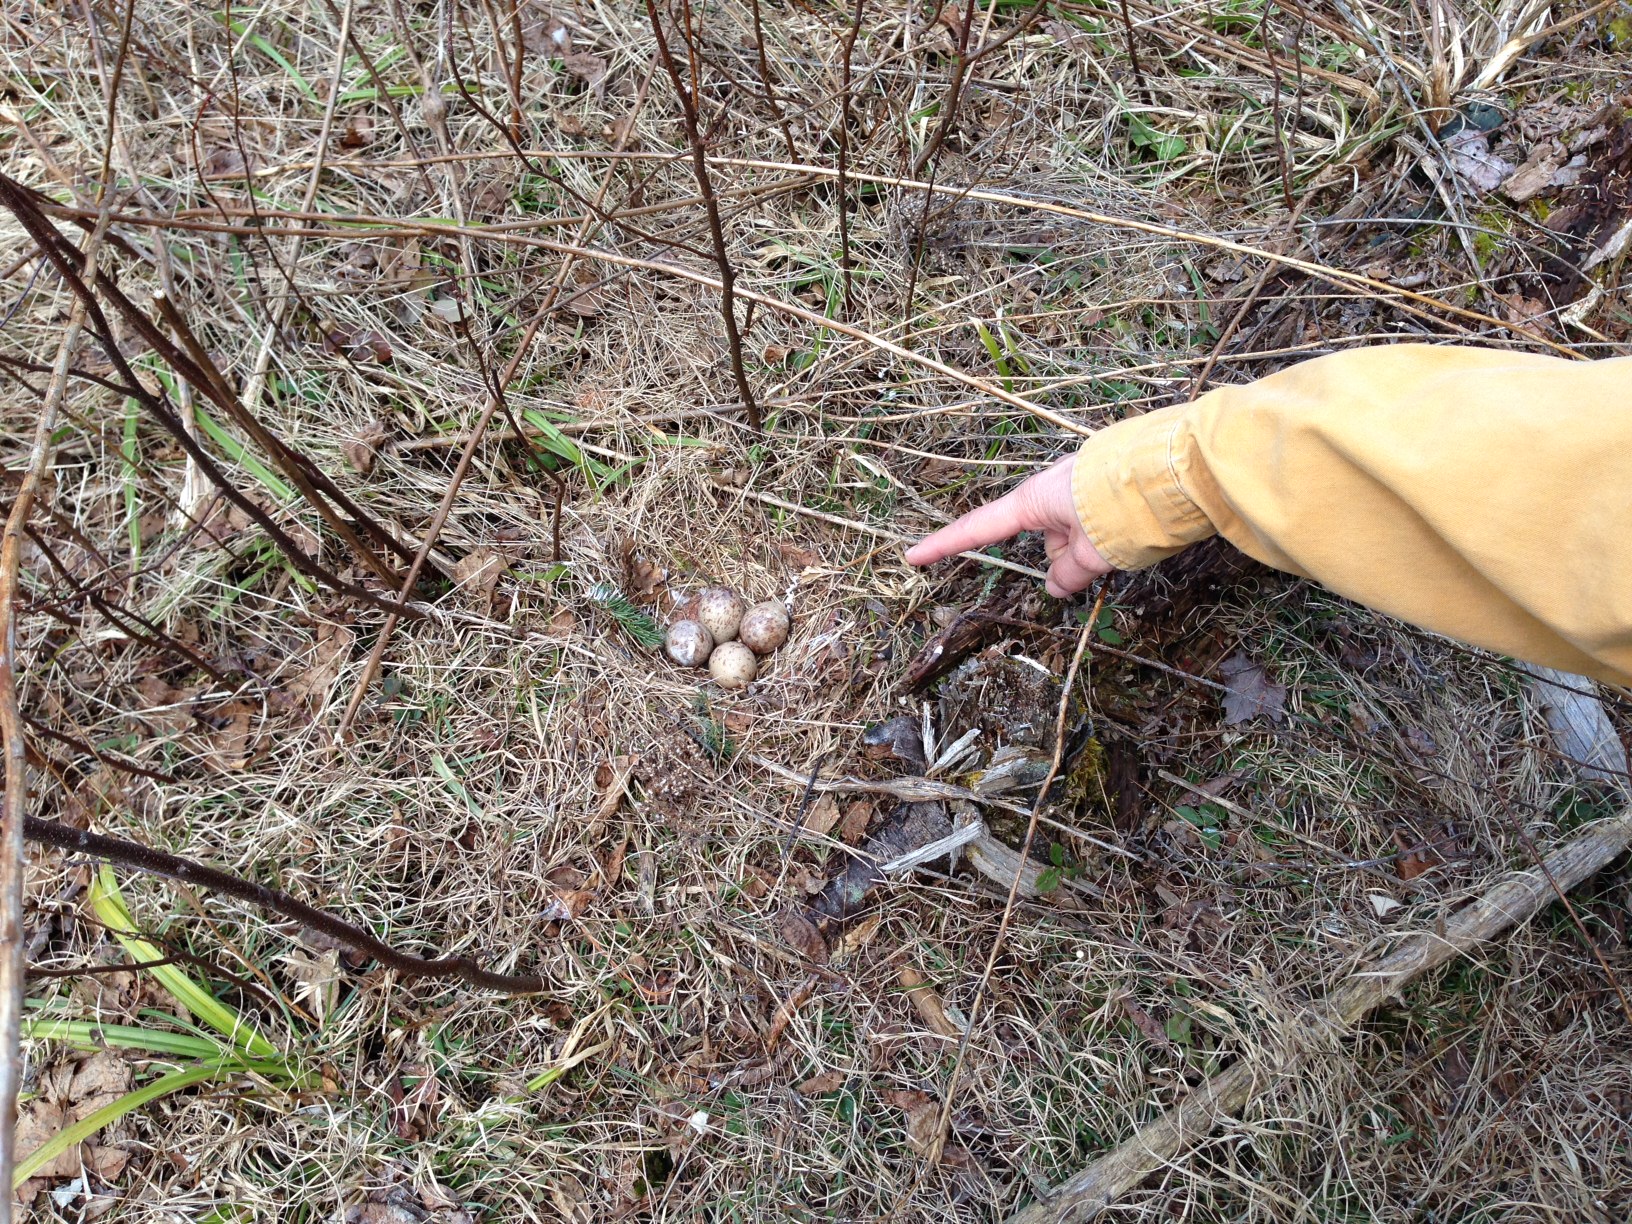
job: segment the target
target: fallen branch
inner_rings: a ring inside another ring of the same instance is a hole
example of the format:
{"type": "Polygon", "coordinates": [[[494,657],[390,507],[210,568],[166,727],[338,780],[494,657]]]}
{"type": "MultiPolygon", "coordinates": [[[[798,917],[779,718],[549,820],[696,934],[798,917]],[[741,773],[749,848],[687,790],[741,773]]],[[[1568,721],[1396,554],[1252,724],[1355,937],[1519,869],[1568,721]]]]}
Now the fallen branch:
{"type": "Polygon", "coordinates": [[[542,994],[548,989],[543,977],[497,973],[483,968],[468,956],[427,958],[399,951],[361,928],[309,905],[288,894],[187,859],[129,841],[85,831],[40,818],[27,817],[23,832],[28,840],[206,888],[264,908],[338,942],[348,949],[368,956],[407,978],[453,978],[477,987],[510,994],[542,994]]]}
{"type": "Polygon", "coordinates": [[[1356,971],[1323,1002],[1296,1015],[1278,1043],[1242,1059],[1192,1092],[1183,1102],[1058,1187],[1050,1196],[1012,1216],[1009,1224],[1043,1224],[1094,1219],[1114,1201],[1177,1160],[1222,1121],[1240,1111],[1249,1101],[1286,1083],[1309,1055],[1346,1034],[1357,1021],[1405,988],[1411,981],[1534,917],[1543,907],[1609,864],[1632,844],[1632,807],[1615,817],[1589,826],[1553,852],[1535,868],[1512,872],[1447,921],[1442,932],[1420,932],[1371,966],[1356,971]]]}

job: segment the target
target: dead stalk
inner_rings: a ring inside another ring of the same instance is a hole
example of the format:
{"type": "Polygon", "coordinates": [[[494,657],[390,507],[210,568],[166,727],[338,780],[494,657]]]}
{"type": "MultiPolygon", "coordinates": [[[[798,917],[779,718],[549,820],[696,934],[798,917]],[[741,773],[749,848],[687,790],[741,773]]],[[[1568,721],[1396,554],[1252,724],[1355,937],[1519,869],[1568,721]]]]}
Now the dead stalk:
{"type": "Polygon", "coordinates": [[[1281,103],[1282,77],[1271,43],[1272,35],[1267,22],[1274,5],[1266,4],[1259,17],[1259,37],[1269,65],[1272,81],[1270,95],[1276,155],[1281,184],[1283,204],[1290,212],[1294,207],[1288,136],[1283,127],[1281,103]]]}
{"type": "MultiPolygon", "coordinates": [[[[720,276],[721,312],[726,332],[732,371],[750,426],[756,430],[762,429],[760,411],[745,370],[741,339],[735,314],[735,269],[729,257],[717,200],[708,168],[706,147],[701,128],[696,90],[698,83],[694,65],[689,89],[670,50],[655,0],[645,0],[647,13],[654,35],[659,60],[671,80],[681,111],[683,124],[691,150],[694,172],[703,201],[720,276]]],[[[682,34],[689,52],[694,50],[688,6],[683,16],[682,34]]]]}
{"type": "Polygon", "coordinates": [[[1581,831],[1534,867],[1509,873],[1446,923],[1442,931],[1412,935],[1397,950],[1353,974],[1323,1002],[1288,1018],[1278,1044],[1257,1050],[1194,1090],[1180,1104],[1061,1185],[1051,1196],[1012,1216],[1009,1224],[1042,1224],[1093,1219],[1152,1174],[1172,1163],[1252,1100],[1288,1082],[1307,1057],[1347,1035],[1355,1023],[1424,974],[1522,924],[1623,853],[1632,842],[1631,809],[1581,831]]]}
{"type": "MultiPolygon", "coordinates": [[[[87,318],[88,305],[84,297],[76,297],[57,351],[20,484],[0,539],[0,729],[5,755],[3,808],[0,812],[0,1189],[4,1190],[0,1224],[10,1224],[18,1094],[21,1077],[20,1029],[24,994],[24,940],[22,890],[25,867],[23,842],[28,800],[27,746],[18,687],[18,596],[21,573],[23,540],[34,505],[44,488],[51,461],[54,430],[69,384],[69,370],[87,318]]],[[[79,254],[85,275],[92,275],[107,223],[105,212],[79,254]]]]}
{"type": "Polygon", "coordinates": [[[1146,79],[1138,58],[1134,29],[1127,0],[1118,0],[1122,19],[1127,53],[1135,80],[1142,96],[1147,103],[1153,102],[1154,96],[1146,79]]]}

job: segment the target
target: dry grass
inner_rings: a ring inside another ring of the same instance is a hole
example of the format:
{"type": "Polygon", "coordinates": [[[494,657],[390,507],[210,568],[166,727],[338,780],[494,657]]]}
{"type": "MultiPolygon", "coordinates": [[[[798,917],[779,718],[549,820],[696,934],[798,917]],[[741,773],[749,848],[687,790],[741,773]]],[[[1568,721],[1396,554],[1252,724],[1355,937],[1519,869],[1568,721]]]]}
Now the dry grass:
{"type": "MultiPolygon", "coordinates": [[[[967,564],[926,577],[874,533],[920,534],[1060,451],[1059,430],[871,345],[757,308],[744,353],[769,421],[763,436],[742,427],[715,294],[650,264],[711,272],[711,250],[671,93],[636,5],[523,9],[519,133],[527,162],[451,83],[508,124],[516,47],[505,6],[334,7],[277,0],[249,10],[135,4],[110,146],[105,88],[119,62],[121,6],[7,11],[4,171],[64,204],[93,207],[105,151],[113,167],[119,282],[137,303],[162,284],[238,390],[265,374],[257,414],[417,545],[491,385],[563,267],[550,238],[648,264],[581,260],[564,277],[578,307],[551,313],[506,391],[510,409],[583,448],[548,464],[516,443],[484,442],[438,539],[418,618],[399,626],[347,743],[334,733],[384,616],[298,576],[253,524],[215,504],[178,448],[116,396],[79,382],[57,445],[51,519],[35,516],[72,571],[228,672],[228,685],[121,632],[34,555],[23,649],[26,709],[53,730],[168,774],[161,784],[42,738],[38,809],[273,882],[408,947],[458,949],[556,982],[552,997],[503,1000],[348,966],[240,907],[151,880],[125,882],[137,918],[212,963],[228,997],[326,1085],[304,1094],[240,1078],[138,1110],[103,1138],[132,1154],[125,1171],[39,1218],[176,1219],[998,1219],[1127,1134],[1402,929],[1421,928],[1592,812],[1559,768],[1511,670],[1284,579],[1264,578],[1174,625],[1116,612],[1123,649],[1205,677],[1243,648],[1290,689],[1285,724],[1224,726],[1213,689],[1096,653],[1086,703],[1107,770],[1078,765],[1056,818],[1132,850],[1133,861],[1053,833],[1097,899],[1066,889],[1018,909],[962,1072],[942,1165],[914,1152],[913,1103],[941,1100],[955,1050],[901,988],[903,967],[924,975],[955,1020],[970,1006],[1001,913],[1001,894],[966,871],[928,871],[888,887],[821,969],[781,938],[783,907],[846,860],[836,836],[782,850],[800,792],[750,759],[861,774],[860,728],[903,709],[900,670],[945,608],[1018,578],[967,564]],[[614,587],[661,614],[705,579],[792,604],[794,637],[749,695],[727,696],[669,668],[634,640],[597,594],[614,587]],[[628,800],[607,810],[613,760],[638,756],[628,800]],[[548,465],[567,483],[556,559],[548,465]],[[394,95],[381,103],[343,21],[394,95]],[[1162,772],[1219,791],[1211,811],[1162,772]],[[259,980],[271,1005],[226,985],[228,973],[259,980]]],[[[1538,215],[1459,185],[1432,188],[1420,117],[1451,101],[1510,34],[1483,10],[1455,12],[1438,60],[1410,5],[1270,14],[1275,65],[1263,59],[1257,3],[1166,10],[1134,1],[1136,78],[1115,8],[1063,4],[976,64],[934,178],[1277,248],[1288,235],[1282,189],[1314,196],[1291,252],[1534,328],[1592,354],[1623,350],[1628,318],[1614,291],[1573,330],[1537,295],[1538,215]]],[[[1621,1220],[1631,1208],[1632,1037],[1583,929],[1624,981],[1629,961],[1623,865],[1558,914],[1429,982],[1120,1210],[1198,1220],[1621,1220]]],[[[1090,426],[1185,397],[1259,263],[1022,208],[852,183],[853,306],[845,309],[834,183],[724,160],[714,168],[740,287],[828,314],[1090,426]]],[[[846,6],[765,5],[762,18],[781,121],[764,101],[748,6],[696,6],[712,154],[758,162],[834,164],[846,6]]],[[[937,124],[958,25],[869,4],[856,46],[848,162],[855,173],[897,177],[937,124]]],[[[1514,335],[1278,273],[1219,362],[1216,382],[1366,339],[1514,335]]],[[[1484,99],[1570,131],[1628,84],[1606,17],[1537,44],[1484,99]]],[[[35,960],[64,967],[122,960],[83,905],[87,867],[47,855],[30,878],[35,960]]],[[[6,356],[49,363],[69,299],[5,219],[6,356]]],[[[173,1005],[144,974],[37,982],[35,997],[101,1023],[164,1027],[173,1005]]],[[[379,586],[313,515],[206,434],[241,486],[348,580],[379,586]]],[[[1063,674],[1075,612],[1037,597],[1001,649],[1063,674]]],[[[6,462],[21,456],[38,401],[7,381],[6,462]]],[[[1024,19],[1030,6],[975,5],[970,47],[1024,19]]],[[[47,1099],[71,1050],[36,1043],[29,1081],[47,1099]]],[[[122,335],[152,385],[170,372],[122,335]]]]}

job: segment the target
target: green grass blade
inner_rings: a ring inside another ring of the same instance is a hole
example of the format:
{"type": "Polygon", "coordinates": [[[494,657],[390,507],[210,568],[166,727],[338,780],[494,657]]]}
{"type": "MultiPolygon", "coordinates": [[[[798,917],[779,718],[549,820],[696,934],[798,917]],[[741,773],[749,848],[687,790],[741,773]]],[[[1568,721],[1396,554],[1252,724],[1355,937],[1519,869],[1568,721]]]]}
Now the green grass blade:
{"type": "MultiPolygon", "coordinates": [[[[149,970],[180,1004],[198,1019],[218,1031],[239,1049],[256,1058],[278,1059],[279,1051],[237,1012],[217,999],[176,965],[157,965],[149,970]]],[[[164,953],[135,934],[137,928],[122,895],[111,867],[104,865],[93,879],[91,893],[93,907],[99,919],[114,933],[128,953],[138,962],[164,960],[164,953]]]]}
{"type": "Polygon", "coordinates": [[[142,543],[140,519],[139,472],[140,451],[137,431],[140,411],[138,401],[133,397],[126,400],[120,452],[123,470],[123,500],[131,553],[130,564],[133,571],[139,567],[142,543]]]}
{"type": "Polygon", "coordinates": [[[217,1062],[164,1075],[139,1088],[127,1093],[78,1122],[64,1128],[17,1162],[12,1184],[13,1190],[59,1155],[135,1110],[154,1100],[196,1084],[216,1078],[235,1069],[235,1064],[217,1062]]]}
{"type": "Polygon", "coordinates": [[[453,772],[451,768],[440,754],[432,753],[430,758],[433,768],[451,793],[463,801],[472,815],[478,818],[484,817],[485,813],[472,797],[467,789],[453,772]]]}
{"type": "Polygon", "coordinates": [[[111,1048],[127,1049],[194,1060],[219,1059],[231,1053],[230,1049],[208,1038],[134,1026],[103,1024],[91,1021],[38,1016],[22,1020],[21,1034],[26,1039],[58,1041],[88,1050],[111,1048]]]}
{"type": "Polygon", "coordinates": [[[292,501],[295,495],[292,489],[275,475],[262,463],[236,438],[226,431],[200,407],[195,406],[195,420],[200,429],[220,447],[232,461],[241,465],[281,501],[292,501]]]}

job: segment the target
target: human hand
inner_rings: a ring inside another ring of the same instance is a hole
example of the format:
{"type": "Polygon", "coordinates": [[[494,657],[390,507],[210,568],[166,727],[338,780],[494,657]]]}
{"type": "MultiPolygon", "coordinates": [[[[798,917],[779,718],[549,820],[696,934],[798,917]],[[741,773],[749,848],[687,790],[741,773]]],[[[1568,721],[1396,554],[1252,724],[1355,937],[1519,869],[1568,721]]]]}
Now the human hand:
{"type": "Polygon", "coordinates": [[[1034,475],[1002,497],[980,507],[915,544],[905,553],[908,563],[925,567],[946,557],[1006,540],[1024,531],[1041,531],[1050,564],[1046,585],[1047,592],[1059,599],[1086,589],[1093,580],[1113,570],[1088,539],[1077,516],[1072,489],[1072,475],[1075,453],[1034,475]]]}

